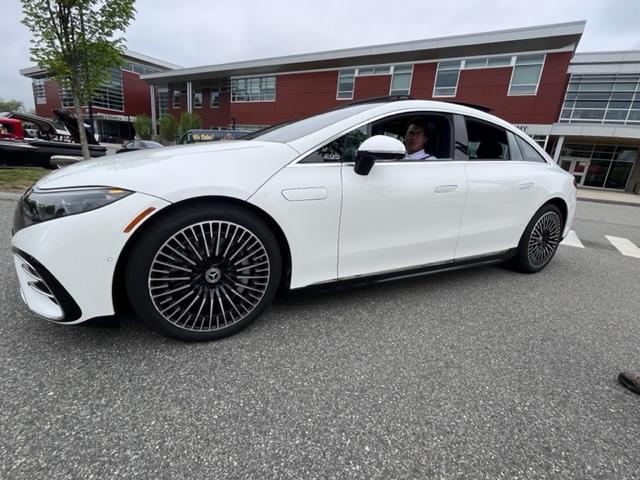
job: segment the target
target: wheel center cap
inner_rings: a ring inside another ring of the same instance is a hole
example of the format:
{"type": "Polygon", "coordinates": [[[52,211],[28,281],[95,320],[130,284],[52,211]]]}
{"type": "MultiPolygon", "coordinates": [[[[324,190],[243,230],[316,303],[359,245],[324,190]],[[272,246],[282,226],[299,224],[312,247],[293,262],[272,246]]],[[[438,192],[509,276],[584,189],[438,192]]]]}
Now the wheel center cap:
{"type": "Polygon", "coordinates": [[[206,281],[211,284],[215,284],[216,283],[220,280],[222,276],[222,272],[217,268],[213,267],[206,271],[204,276],[206,281]]]}

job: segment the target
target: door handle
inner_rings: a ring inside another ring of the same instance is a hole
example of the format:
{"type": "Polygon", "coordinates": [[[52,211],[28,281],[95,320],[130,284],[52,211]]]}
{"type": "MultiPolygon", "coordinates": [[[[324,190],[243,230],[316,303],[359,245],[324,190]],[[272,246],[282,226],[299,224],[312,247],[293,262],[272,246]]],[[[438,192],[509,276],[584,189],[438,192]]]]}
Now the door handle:
{"type": "Polygon", "coordinates": [[[435,186],[434,192],[437,193],[443,193],[452,192],[456,190],[458,186],[456,185],[441,185],[436,187],[435,186]]]}
{"type": "Polygon", "coordinates": [[[523,182],[518,184],[518,188],[522,190],[524,190],[532,188],[535,184],[534,182],[523,182]]]}

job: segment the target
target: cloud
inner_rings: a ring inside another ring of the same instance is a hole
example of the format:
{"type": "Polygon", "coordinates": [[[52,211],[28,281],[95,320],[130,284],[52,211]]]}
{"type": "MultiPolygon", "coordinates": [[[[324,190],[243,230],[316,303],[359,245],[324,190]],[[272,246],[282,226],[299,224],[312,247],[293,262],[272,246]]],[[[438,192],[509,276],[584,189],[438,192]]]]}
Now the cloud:
{"type": "MultiPolygon", "coordinates": [[[[587,19],[587,25],[578,51],[640,49],[640,37],[637,33],[640,16],[637,0],[566,0],[560,1],[540,0],[532,4],[531,0],[471,0],[451,2],[427,0],[398,0],[385,2],[378,0],[327,0],[320,2],[305,0],[290,0],[227,2],[204,0],[137,0],[137,17],[126,34],[128,49],[184,66],[195,66],[352,47],[521,27],[587,19]]],[[[28,106],[34,106],[30,81],[19,75],[18,70],[29,65],[29,32],[20,24],[21,9],[18,1],[3,1],[3,27],[0,31],[0,43],[3,49],[3,60],[0,72],[0,97],[21,99],[28,106]]]]}

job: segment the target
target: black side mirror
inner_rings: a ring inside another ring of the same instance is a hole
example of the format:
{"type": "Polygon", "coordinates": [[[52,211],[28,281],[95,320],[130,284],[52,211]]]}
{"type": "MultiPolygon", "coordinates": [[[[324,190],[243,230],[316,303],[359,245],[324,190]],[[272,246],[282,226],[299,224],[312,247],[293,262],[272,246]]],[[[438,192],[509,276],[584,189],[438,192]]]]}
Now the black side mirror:
{"type": "Polygon", "coordinates": [[[375,158],[374,155],[368,152],[358,152],[356,158],[354,169],[356,174],[365,176],[369,174],[375,162],[375,158]]]}

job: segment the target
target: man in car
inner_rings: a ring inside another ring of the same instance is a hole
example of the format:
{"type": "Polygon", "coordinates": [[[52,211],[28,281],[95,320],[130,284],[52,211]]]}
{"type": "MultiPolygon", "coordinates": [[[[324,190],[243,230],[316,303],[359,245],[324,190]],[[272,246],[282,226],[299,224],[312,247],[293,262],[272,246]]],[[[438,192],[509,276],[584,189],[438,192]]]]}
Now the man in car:
{"type": "Polygon", "coordinates": [[[404,139],[404,143],[406,148],[407,153],[404,158],[410,160],[415,160],[436,159],[436,157],[428,153],[424,149],[425,143],[427,139],[426,134],[426,126],[420,119],[416,118],[410,120],[408,126],[404,139]]]}

